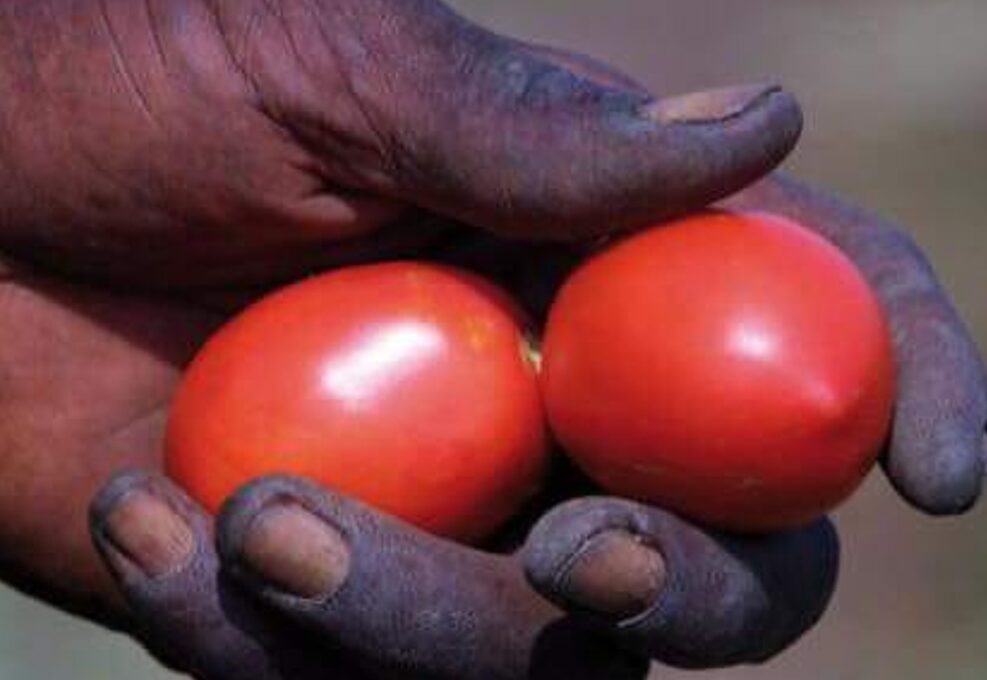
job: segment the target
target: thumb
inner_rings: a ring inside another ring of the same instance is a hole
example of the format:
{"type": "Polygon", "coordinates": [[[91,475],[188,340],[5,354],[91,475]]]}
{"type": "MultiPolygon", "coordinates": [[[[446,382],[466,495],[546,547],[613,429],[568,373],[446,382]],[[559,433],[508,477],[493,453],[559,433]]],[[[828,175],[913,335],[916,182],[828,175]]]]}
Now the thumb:
{"type": "Polygon", "coordinates": [[[801,113],[793,97],[777,86],[734,87],[659,101],[617,77],[597,78],[601,67],[585,68],[591,59],[559,58],[478,27],[435,0],[285,0],[268,28],[255,14],[244,18],[228,12],[223,17],[233,35],[249,32],[255,39],[231,42],[243,51],[237,56],[256,91],[260,106],[312,155],[328,181],[348,189],[382,194],[507,235],[545,239],[569,239],[641,226],[727,197],[773,169],[794,146],[801,128],[801,113]]]}

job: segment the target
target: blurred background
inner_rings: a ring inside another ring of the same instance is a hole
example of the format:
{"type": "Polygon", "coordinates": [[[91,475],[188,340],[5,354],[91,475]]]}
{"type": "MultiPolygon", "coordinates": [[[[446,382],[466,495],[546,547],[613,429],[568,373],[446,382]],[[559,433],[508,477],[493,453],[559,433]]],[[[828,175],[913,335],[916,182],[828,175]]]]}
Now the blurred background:
{"type": "MultiPolygon", "coordinates": [[[[768,80],[783,82],[798,95],[807,113],[804,139],[786,169],[903,223],[926,250],[983,347],[987,347],[987,218],[987,40],[987,2],[976,0],[550,0],[453,0],[453,5],[472,18],[520,37],[576,48],[612,62],[663,94],[733,83],[768,80]]],[[[863,491],[835,516],[843,541],[843,568],[833,605],[822,623],[787,653],[763,666],[690,674],[656,667],[652,677],[667,680],[894,679],[981,680],[987,677],[987,504],[962,519],[932,520],[912,512],[894,497],[879,474],[874,474],[863,491]]],[[[128,640],[46,608],[4,588],[0,591],[0,680],[143,678],[151,680],[173,679],[128,640]]]]}

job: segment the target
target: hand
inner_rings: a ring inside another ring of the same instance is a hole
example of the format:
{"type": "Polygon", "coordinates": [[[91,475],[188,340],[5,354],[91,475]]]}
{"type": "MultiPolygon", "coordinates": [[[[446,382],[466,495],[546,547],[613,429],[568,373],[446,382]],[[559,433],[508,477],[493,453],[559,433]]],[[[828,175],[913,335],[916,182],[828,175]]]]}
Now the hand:
{"type": "Polygon", "coordinates": [[[405,253],[423,254],[448,229],[418,210],[461,218],[503,233],[553,239],[643,223],[726,195],[771,169],[795,143],[801,118],[793,98],[777,88],[746,88],[659,102],[583,57],[523,44],[485,31],[430,0],[168,0],[11,0],[0,5],[0,138],[0,247],[5,261],[0,332],[0,425],[5,483],[0,488],[0,573],[18,586],[80,613],[127,627],[126,609],[89,543],[84,511],[99,486],[120,467],[158,467],[164,411],[181,365],[223,316],[214,303],[333,263],[405,253]]]}
{"type": "Polygon", "coordinates": [[[113,479],[93,504],[94,538],[133,609],[141,637],[159,659],[202,679],[253,678],[258,680],[373,677],[495,679],[542,678],[643,678],[650,657],[694,667],[760,660],[780,650],[819,617],[834,584],[838,551],[835,534],[828,521],[774,537],[740,538],[705,533],[662,511],[615,499],[584,498],[560,506],[542,520],[517,555],[499,555],[467,548],[432,536],[299,479],[273,477],[254,482],[238,493],[215,522],[163,477],[131,472],[113,479]],[[530,579],[573,616],[538,596],[522,574],[524,566],[530,579]]]}
{"type": "MultiPolygon", "coordinates": [[[[195,659],[202,678],[232,678],[286,655],[294,659],[290,677],[351,677],[347,663],[357,659],[362,672],[410,677],[642,677],[645,658],[693,668],[765,659],[792,642],[821,615],[836,579],[838,545],[831,525],[825,520],[801,531],[761,538],[730,537],[702,531],[656,509],[617,499],[583,498],[558,505],[539,521],[520,550],[506,557],[463,548],[423,534],[300,481],[274,478],[246,486],[214,524],[163,478],[126,474],[105,488],[93,509],[94,532],[127,595],[149,627],[150,647],[166,658],[195,659]],[[172,522],[186,526],[183,551],[162,550],[157,542],[172,522]],[[140,544],[154,556],[166,555],[178,568],[139,569],[140,544]],[[243,635],[265,622],[285,627],[258,638],[243,635]],[[262,603],[247,619],[235,616],[245,600],[262,603]],[[531,594],[528,583],[556,605],[551,608],[531,594]],[[205,648],[200,641],[225,639],[223,646],[205,648]],[[191,634],[198,624],[217,634],[191,634]],[[300,638],[295,623],[313,637],[300,638]]],[[[933,514],[960,512],[975,501],[982,479],[985,380],[975,348],[920,253],[900,230],[779,175],[729,199],[727,206],[768,210],[792,216],[835,241],[862,267],[889,311],[901,374],[898,413],[887,456],[889,477],[914,505],[933,514]]],[[[550,297],[545,270],[562,273],[580,252],[487,241],[482,248],[467,249],[473,265],[493,275],[509,269],[514,289],[529,300],[550,297]]]]}
{"type": "Polygon", "coordinates": [[[435,0],[12,0],[0,6],[0,132],[0,250],[69,274],[145,288],[253,282],[288,277],[337,259],[349,248],[375,253],[380,239],[421,240],[423,228],[403,229],[395,221],[414,206],[503,233],[532,238],[567,238],[646,223],[729,195],[773,168],[792,148],[800,131],[801,117],[792,97],[776,87],[740,88],[659,102],[586,58],[519,43],[472,25],[435,0]]]}

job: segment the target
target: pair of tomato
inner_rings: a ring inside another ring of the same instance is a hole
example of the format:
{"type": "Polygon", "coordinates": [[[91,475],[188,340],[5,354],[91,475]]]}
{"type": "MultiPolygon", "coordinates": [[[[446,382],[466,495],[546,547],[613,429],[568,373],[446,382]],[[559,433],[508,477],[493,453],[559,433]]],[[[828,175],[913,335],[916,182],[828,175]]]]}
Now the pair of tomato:
{"type": "Polygon", "coordinates": [[[769,530],[806,523],[851,494],[875,460],[889,423],[893,393],[892,353],[885,322],[872,292],[854,266],[828,242],[785,219],[761,214],[704,213],[631,236],[591,257],[570,276],[552,305],[539,354],[526,333],[523,316],[505,293],[472,274],[428,263],[397,262],[338,270],[287,287],[250,307],[211,338],[187,371],[174,403],[167,433],[167,471],[212,511],[239,485],[257,475],[280,472],[304,475],[441,535],[471,542],[489,534],[538,490],[547,466],[549,429],[583,471],[611,492],[649,501],[712,525],[735,530],[769,530]]]}

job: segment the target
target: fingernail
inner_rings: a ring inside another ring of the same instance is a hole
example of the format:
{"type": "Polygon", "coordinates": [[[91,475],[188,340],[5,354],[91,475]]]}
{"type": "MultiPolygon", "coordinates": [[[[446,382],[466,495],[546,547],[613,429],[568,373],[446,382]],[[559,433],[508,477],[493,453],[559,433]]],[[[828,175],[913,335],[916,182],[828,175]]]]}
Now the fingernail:
{"type": "Polygon", "coordinates": [[[716,123],[742,114],[773,94],[781,91],[780,86],[759,84],[723,88],[688,94],[660,100],[647,106],[644,111],[645,116],[655,121],[668,124],[675,123],[716,123]]]}
{"type": "Polygon", "coordinates": [[[151,578],[157,577],[173,571],[185,564],[193,552],[195,541],[190,527],[166,502],[144,490],[136,490],[126,494],[109,513],[105,522],[104,535],[114,547],[151,578]]]}
{"type": "Polygon", "coordinates": [[[297,504],[271,506],[261,511],[251,522],[246,532],[240,552],[242,561],[255,575],[270,585],[293,596],[307,598],[329,597],[341,587],[348,575],[350,564],[350,552],[342,534],[297,504]]]}
{"type": "Polygon", "coordinates": [[[601,614],[627,619],[643,612],[654,603],[664,585],[666,572],[664,559],[657,551],[644,545],[640,539],[625,531],[611,530],[594,536],[584,543],[569,561],[557,580],[557,592],[568,602],[580,608],[601,614]]]}

